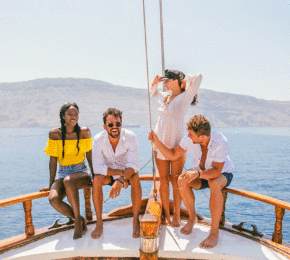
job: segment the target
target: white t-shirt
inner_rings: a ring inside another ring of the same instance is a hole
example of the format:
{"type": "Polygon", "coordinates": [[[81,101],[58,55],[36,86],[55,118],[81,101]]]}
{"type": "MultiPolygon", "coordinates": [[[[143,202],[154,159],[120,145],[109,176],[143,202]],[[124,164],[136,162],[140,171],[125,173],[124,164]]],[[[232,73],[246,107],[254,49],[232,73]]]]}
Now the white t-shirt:
{"type": "MultiPolygon", "coordinates": [[[[113,149],[109,140],[107,131],[103,131],[97,134],[93,139],[92,156],[93,169],[95,174],[107,175],[108,168],[115,169],[124,170],[127,168],[133,168],[136,174],[139,170],[140,165],[139,160],[139,152],[137,140],[136,135],[132,131],[121,128],[120,139],[115,151],[115,153],[113,149]]],[[[112,177],[116,179],[120,177],[118,174],[112,177]]]]}
{"type": "MultiPolygon", "coordinates": [[[[205,169],[210,169],[213,167],[212,164],[214,162],[220,163],[225,162],[223,167],[222,172],[234,172],[234,167],[228,155],[229,151],[228,146],[228,141],[222,133],[216,131],[212,131],[210,141],[208,145],[208,150],[207,157],[205,163],[205,169]]],[[[184,136],[179,144],[181,148],[185,150],[191,154],[193,159],[193,170],[200,170],[200,167],[199,167],[202,154],[201,146],[198,144],[194,144],[190,138],[186,135],[184,136]]]]}

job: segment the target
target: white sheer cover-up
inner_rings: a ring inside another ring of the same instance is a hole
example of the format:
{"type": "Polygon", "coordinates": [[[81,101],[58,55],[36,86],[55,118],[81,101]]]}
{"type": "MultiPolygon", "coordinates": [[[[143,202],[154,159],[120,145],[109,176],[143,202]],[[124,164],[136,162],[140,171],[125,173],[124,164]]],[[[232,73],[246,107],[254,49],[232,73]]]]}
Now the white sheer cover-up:
{"type": "MultiPolygon", "coordinates": [[[[150,96],[158,102],[159,118],[154,130],[158,137],[160,141],[168,147],[172,148],[178,145],[182,138],[185,134],[185,117],[188,110],[190,106],[194,96],[196,95],[202,79],[202,74],[197,74],[193,75],[189,74],[186,78],[186,86],[185,91],[177,96],[169,103],[165,102],[165,98],[169,94],[166,92],[162,92],[158,90],[158,83],[150,87],[150,96]]],[[[154,145],[153,148],[157,153],[157,159],[167,160],[154,145]]]]}

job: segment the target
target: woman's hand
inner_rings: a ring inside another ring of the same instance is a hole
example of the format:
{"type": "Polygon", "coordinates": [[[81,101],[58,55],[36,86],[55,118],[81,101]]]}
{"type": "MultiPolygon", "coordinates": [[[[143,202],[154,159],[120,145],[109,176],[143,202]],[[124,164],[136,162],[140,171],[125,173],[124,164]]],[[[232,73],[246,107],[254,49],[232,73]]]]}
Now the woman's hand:
{"type": "Polygon", "coordinates": [[[41,188],[39,191],[39,192],[43,192],[51,190],[50,189],[49,185],[48,187],[41,188]]]}
{"type": "Polygon", "coordinates": [[[164,77],[157,75],[156,76],[152,82],[151,84],[152,86],[161,82],[163,80],[160,80],[164,77]]]}
{"type": "Polygon", "coordinates": [[[151,140],[153,144],[154,144],[159,141],[158,137],[157,136],[153,130],[152,129],[149,133],[148,139],[150,142],[151,140]]]}

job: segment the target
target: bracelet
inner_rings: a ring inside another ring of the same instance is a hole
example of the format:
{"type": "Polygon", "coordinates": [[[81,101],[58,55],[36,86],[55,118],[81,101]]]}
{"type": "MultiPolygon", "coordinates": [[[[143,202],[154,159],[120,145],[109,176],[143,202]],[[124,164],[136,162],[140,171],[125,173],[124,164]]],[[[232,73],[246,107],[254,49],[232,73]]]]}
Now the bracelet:
{"type": "Polygon", "coordinates": [[[120,179],[122,179],[123,182],[127,180],[126,179],[124,176],[120,176],[119,180],[120,179]]]}
{"type": "Polygon", "coordinates": [[[200,176],[200,171],[198,169],[197,173],[198,171],[198,179],[200,176]]]}
{"type": "Polygon", "coordinates": [[[120,178],[119,178],[115,180],[119,181],[122,185],[124,188],[124,183],[121,179],[120,181],[120,178]]]}

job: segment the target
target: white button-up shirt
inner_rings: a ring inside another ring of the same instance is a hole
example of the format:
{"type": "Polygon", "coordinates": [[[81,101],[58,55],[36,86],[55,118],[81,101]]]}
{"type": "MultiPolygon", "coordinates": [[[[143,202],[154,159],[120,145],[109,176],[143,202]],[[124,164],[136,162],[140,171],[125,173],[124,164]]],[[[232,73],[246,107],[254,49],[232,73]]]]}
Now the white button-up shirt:
{"type": "MultiPolygon", "coordinates": [[[[121,130],[119,142],[117,145],[115,153],[110,142],[109,137],[107,131],[103,131],[99,133],[95,136],[93,140],[92,157],[93,169],[95,174],[107,175],[108,168],[115,169],[124,170],[127,168],[133,168],[136,174],[139,170],[140,165],[139,160],[139,152],[137,140],[136,135],[132,131],[122,128],[121,130]]],[[[121,176],[116,175],[112,178],[116,179],[121,176]]]]}
{"type": "MultiPolygon", "coordinates": [[[[222,133],[216,131],[212,131],[210,141],[208,145],[208,150],[207,157],[205,163],[205,169],[209,169],[213,168],[212,163],[216,162],[220,163],[225,162],[223,167],[222,172],[230,172],[234,171],[234,167],[228,155],[229,151],[228,145],[228,141],[222,133]]],[[[200,167],[199,167],[202,154],[201,146],[198,144],[194,144],[188,136],[184,136],[179,144],[181,148],[187,151],[192,155],[193,159],[193,170],[200,170],[200,167]]]]}

